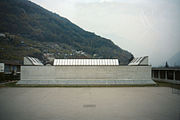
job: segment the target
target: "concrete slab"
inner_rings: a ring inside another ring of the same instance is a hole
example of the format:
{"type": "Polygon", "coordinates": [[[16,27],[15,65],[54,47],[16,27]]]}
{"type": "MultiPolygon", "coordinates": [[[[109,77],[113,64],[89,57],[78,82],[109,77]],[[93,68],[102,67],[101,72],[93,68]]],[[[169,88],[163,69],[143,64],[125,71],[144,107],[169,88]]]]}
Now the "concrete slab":
{"type": "Polygon", "coordinates": [[[0,120],[122,120],[180,120],[180,92],[173,92],[172,88],[160,87],[129,87],[97,88],[90,87],[70,88],[53,87],[45,88],[39,88],[0,88],[0,120]]]}

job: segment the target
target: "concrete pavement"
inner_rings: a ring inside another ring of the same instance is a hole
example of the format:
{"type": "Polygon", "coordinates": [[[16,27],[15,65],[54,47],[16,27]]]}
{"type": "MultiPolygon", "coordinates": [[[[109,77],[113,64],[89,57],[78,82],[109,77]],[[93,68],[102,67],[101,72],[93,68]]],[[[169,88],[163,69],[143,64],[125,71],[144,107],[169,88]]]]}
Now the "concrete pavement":
{"type": "Polygon", "coordinates": [[[3,88],[0,88],[0,120],[171,120],[180,120],[180,95],[178,91],[173,93],[172,88],[164,87],[108,87],[102,88],[104,87],[86,87],[72,88],[50,87],[46,88],[44,87],[40,88],[36,87],[28,88],[12,88],[7,87],[3,88]]]}

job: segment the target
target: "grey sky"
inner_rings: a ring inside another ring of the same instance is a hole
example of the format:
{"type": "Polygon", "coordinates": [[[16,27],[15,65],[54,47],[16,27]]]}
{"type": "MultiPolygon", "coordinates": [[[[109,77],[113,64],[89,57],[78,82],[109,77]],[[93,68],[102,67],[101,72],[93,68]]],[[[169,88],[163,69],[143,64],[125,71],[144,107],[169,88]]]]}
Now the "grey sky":
{"type": "Polygon", "coordinates": [[[175,54],[180,51],[180,46],[179,48],[180,40],[180,0],[30,0],[49,10],[69,19],[71,21],[79,26],[84,29],[95,33],[103,37],[111,39],[113,42],[122,48],[127,50],[131,52],[135,57],[147,55],[150,57],[150,64],[155,65],[165,64],[166,59],[167,60],[175,54]]]}

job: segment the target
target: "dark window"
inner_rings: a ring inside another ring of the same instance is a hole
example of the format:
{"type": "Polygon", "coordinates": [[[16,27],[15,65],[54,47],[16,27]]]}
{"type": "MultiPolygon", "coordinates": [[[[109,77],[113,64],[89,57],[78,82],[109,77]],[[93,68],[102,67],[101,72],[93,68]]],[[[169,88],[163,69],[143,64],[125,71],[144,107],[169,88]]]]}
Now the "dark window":
{"type": "Polygon", "coordinates": [[[158,78],[158,70],[154,70],[154,78],[158,78]]]}
{"type": "Polygon", "coordinates": [[[175,71],[175,80],[180,80],[180,71],[175,71]]]}
{"type": "Polygon", "coordinates": [[[11,70],[9,65],[5,65],[5,72],[10,72],[11,70]]]}
{"type": "Polygon", "coordinates": [[[172,70],[168,70],[167,73],[167,77],[169,80],[173,80],[173,71],[172,70]]]}
{"type": "Polygon", "coordinates": [[[162,70],[160,72],[160,79],[165,79],[165,72],[166,71],[162,70]]]}
{"type": "Polygon", "coordinates": [[[20,72],[20,66],[17,66],[17,72],[20,72]]]}

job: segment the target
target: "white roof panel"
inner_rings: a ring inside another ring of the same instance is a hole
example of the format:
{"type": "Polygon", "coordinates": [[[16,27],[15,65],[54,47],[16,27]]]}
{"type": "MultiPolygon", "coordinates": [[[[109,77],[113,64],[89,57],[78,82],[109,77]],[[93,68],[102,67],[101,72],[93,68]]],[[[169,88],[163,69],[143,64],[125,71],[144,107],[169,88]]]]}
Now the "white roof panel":
{"type": "Polygon", "coordinates": [[[57,60],[54,60],[54,65],[57,65],[57,60]]]}
{"type": "Polygon", "coordinates": [[[143,56],[145,57],[138,57],[133,59],[128,65],[148,65],[148,56],[143,56]]]}
{"type": "Polygon", "coordinates": [[[118,59],[55,59],[54,62],[53,66],[54,65],[99,65],[97,66],[104,65],[119,65],[118,59]]]}
{"type": "Polygon", "coordinates": [[[27,65],[31,65],[29,64],[34,65],[43,65],[43,64],[39,59],[31,57],[24,57],[24,64],[27,65]]]}

